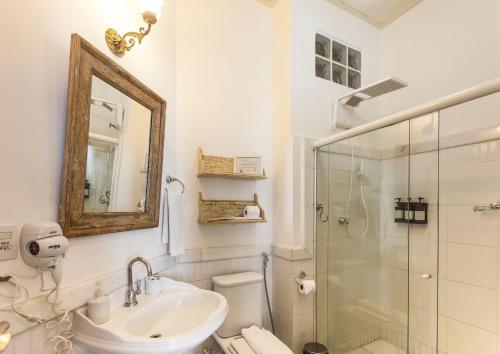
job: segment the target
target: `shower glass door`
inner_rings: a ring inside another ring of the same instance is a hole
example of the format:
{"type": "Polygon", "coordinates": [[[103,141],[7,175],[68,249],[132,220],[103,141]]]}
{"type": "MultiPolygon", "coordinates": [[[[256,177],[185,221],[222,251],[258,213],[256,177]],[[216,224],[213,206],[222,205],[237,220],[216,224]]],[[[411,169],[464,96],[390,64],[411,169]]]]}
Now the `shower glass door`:
{"type": "Polygon", "coordinates": [[[437,208],[438,184],[438,115],[430,115],[396,124],[322,147],[317,152],[317,203],[322,212],[317,214],[316,231],[318,293],[317,298],[317,336],[319,341],[327,344],[330,354],[436,354],[437,340],[437,256],[438,245],[437,208]]]}
{"type": "Polygon", "coordinates": [[[440,111],[440,228],[439,345],[439,353],[458,354],[500,354],[500,210],[494,206],[500,201],[500,92],[440,111]]]}
{"type": "Polygon", "coordinates": [[[408,334],[408,354],[436,354],[438,346],[438,297],[439,231],[439,113],[434,113],[410,120],[409,169],[409,195],[414,209],[413,214],[414,222],[409,224],[409,236],[408,240],[409,252],[409,261],[408,334]]]}

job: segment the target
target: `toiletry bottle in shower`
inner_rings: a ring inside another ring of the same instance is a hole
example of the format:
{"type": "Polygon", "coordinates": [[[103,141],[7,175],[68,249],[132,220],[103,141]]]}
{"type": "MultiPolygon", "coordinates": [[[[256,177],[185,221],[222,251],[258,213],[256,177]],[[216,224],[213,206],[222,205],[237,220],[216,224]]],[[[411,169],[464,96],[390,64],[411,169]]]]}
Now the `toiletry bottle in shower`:
{"type": "Polygon", "coordinates": [[[427,224],[428,222],[427,218],[428,212],[428,204],[429,203],[425,202],[423,197],[418,198],[419,202],[417,203],[413,203],[414,205],[413,210],[414,208],[414,223],[417,224],[427,224]]]}
{"type": "Polygon", "coordinates": [[[413,223],[414,221],[414,204],[416,203],[411,202],[412,198],[410,196],[409,198],[407,203],[403,203],[405,204],[405,221],[403,222],[409,223],[413,223]]]}
{"type": "Polygon", "coordinates": [[[394,221],[400,223],[400,222],[404,222],[405,207],[404,204],[406,203],[402,203],[401,200],[403,198],[395,198],[394,218],[394,221]]]}

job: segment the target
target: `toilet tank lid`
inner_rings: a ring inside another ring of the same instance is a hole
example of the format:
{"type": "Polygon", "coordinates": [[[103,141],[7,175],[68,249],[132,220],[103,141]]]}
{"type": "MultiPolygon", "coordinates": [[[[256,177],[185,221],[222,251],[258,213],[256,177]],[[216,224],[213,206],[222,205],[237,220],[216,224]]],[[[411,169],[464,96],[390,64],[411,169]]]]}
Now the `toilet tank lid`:
{"type": "Polygon", "coordinates": [[[240,285],[254,283],[263,281],[263,276],[256,272],[246,272],[242,273],[238,273],[212,277],[212,279],[215,285],[222,287],[232,287],[240,285]]]}

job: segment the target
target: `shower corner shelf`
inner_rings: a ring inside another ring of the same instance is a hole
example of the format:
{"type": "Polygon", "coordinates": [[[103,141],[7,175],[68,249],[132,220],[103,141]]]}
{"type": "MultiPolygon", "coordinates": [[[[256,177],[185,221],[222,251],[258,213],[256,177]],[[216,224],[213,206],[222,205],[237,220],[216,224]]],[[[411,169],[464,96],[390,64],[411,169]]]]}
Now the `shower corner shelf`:
{"type": "Polygon", "coordinates": [[[254,194],[254,200],[204,200],[201,191],[199,194],[199,215],[198,222],[201,224],[244,224],[265,223],[267,222],[264,210],[259,204],[258,198],[257,194],[254,194]],[[243,211],[246,206],[259,206],[261,219],[243,219],[243,211]]]}
{"type": "Polygon", "coordinates": [[[198,148],[198,177],[221,178],[235,179],[248,180],[252,180],[256,181],[266,179],[268,179],[264,169],[262,174],[257,175],[253,174],[234,173],[234,168],[235,158],[225,157],[204,155],[201,147],[198,148]]]}

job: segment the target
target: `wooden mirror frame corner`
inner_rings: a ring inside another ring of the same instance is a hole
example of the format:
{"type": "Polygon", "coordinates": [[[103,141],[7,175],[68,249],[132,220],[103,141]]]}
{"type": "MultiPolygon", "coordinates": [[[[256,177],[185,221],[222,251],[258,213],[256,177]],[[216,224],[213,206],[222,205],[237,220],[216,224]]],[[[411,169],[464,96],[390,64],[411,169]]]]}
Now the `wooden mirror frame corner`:
{"type": "Polygon", "coordinates": [[[59,221],[66,237],[87,236],[158,227],[159,223],[164,138],[165,130],[166,101],[76,33],[71,35],[71,44],[67,103],[67,115],[63,170],[61,188],[59,221]],[[146,212],[100,212],[84,213],[84,187],[86,174],[87,152],[90,117],[90,106],[93,75],[97,77],[136,101],[151,111],[148,171],[146,189],[146,212]]]}

